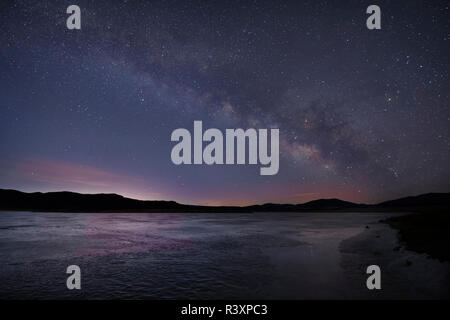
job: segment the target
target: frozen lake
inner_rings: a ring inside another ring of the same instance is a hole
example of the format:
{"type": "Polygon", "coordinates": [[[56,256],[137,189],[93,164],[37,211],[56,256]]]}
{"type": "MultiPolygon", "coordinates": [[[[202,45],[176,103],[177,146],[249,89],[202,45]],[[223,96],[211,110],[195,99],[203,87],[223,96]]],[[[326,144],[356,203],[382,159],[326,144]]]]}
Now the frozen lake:
{"type": "Polygon", "coordinates": [[[445,283],[448,279],[448,266],[398,248],[395,230],[377,221],[393,214],[379,213],[260,213],[253,214],[194,213],[68,213],[0,212],[0,297],[32,299],[119,299],[322,299],[413,298],[442,297],[447,294],[445,283]],[[386,274],[382,279],[383,285],[381,292],[371,292],[365,288],[365,268],[368,263],[378,263],[386,274]],[[82,290],[68,290],[66,286],[66,268],[70,265],[78,265],[81,269],[82,290]],[[418,272],[415,268],[435,269],[434,279],[421,279],[411,282],[411,272],[418,272]],[[412,264],[402,264],[408,258],[412,264]]]}

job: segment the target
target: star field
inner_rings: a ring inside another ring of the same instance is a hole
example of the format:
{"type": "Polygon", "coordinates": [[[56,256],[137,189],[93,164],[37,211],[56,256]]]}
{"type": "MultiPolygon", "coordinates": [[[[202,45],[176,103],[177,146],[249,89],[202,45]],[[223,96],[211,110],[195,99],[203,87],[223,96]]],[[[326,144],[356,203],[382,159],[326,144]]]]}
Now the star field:
{"type": "Polygon", "coordinates": [[[301,203],[312,199],[335,197],[351,201],[374,202],[420,193],[450,191],[450,161],[449,51],[450,47],[449,6],[445,1],[376,1],[382,11],[382,30],[366,29],[366,1],[232,1],[227,3],[210,1],[27,1],[4,2],[0,6],[0,152],[0,187],[31,191],[68,190],[83,192],[112,192],[143,199],[168,199],[182,202],[208,204],[241,204],[271,202],[301,203]],[[170,133],[177,128],[192,128],[193,120],[202,120],[204,127],[225,128],[280,128],[280,172],[275,176],[260,176],[256,166],[174,166],[170,160],[170,133]],[[81,8],[82,30],[67,30],[66,25],[66,7],[75,3],[81,8]]]}

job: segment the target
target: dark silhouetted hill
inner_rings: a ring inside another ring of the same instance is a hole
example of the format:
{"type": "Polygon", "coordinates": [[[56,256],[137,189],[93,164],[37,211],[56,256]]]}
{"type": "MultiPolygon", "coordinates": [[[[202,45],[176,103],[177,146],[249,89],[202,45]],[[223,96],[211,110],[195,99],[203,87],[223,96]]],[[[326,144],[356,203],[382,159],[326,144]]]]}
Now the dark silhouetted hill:
{"type": "Polygon", "coordinates": [[[389,201],[383,202],[377,205],[379,207],[393,208],[394,207],[420,207],[441,206],[445,206],[450,204],[450,193],[428,193],[423,195],[407,197],[389,201]]]}
{"type": "Polygon", "coordinates": [[[33,193],[26,193],[14,190],[8,190],[0,189],[0,209],[5,210],[44,211],[67,212],[208,212],[212,211],[229,212],[236,211],[237,208],[231,207],[212,207],[185,205],[172,201],[145,201],[127,198],[116,194],[83,194],[71,192],[53,192],[43,193],[39,192],[33,193]]]}
{"type": "Polygon", "coordinates": [[[301,204],[274,204],[270,203],[261,205],[255,205],[246,207],[255,212],[291,212],[314,211],[329,211],[349,209],[364,208],[368,206],[363,204],[358,204],[337,199],[320,199],[301,204]]]}
{"type": "Polygon", "coordinates": [[[301,204],[267,204],[242,207],[234,206],[203,206],[179,204],[173,201],[146,201],[127,198],[116,194],[83,194],[72,192],[53,192],[43,193],[39,192],[29,193],[13,190],[0,189],[0,210],[44,211],[67,212],[292,212],[315,211],[356,211],[360,210],[389,211],[409,210],[440,207],[450,208],[450,193],[434,193],[388,201],[375,205],[359,204],[336,199],[320,199],[301,204]]]}

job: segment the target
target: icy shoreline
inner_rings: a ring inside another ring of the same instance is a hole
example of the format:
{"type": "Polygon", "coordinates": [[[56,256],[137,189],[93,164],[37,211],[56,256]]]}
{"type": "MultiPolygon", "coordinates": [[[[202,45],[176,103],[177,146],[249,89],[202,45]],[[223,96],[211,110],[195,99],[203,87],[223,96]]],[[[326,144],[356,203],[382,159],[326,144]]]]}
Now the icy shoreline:
{"type": "Polygon", "coordinates": [[[436,260],[429,257],[425,254],[419,254],[405,249],[403,244],[399,242],[397,231],[386,224],[376,222],[369,225],[362,232],[355,236],[342,241],[339,247],[341,254],[341,264],[349,286],[350,298],[361,299],[450,299],[450,263],[436,260]],[[373,264],[378,265],[381,269],[382,289],[371,291],[366,288],[365,282],[367,278],[366,267],[373,264]]]}

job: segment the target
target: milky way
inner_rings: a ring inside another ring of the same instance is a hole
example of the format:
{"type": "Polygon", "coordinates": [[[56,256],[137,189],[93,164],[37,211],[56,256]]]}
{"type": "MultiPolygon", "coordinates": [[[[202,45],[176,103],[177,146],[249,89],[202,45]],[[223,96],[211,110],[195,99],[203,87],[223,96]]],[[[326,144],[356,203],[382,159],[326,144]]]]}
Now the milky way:
{"type": "Polygon", "coordinates": [[[354,201],[375,202],[413,194],[450,191],[450,157],[449,54],[450,45],[449,10],[447,1],[376,1],[382,12],[382,30],[367,30],[367,1],[254,1],[248,2],[178,1],[29,1],[4,2],[0,3],[0,187],[31,191],[68,190],[83,192],[115,192],[142,199],[168,199],[191,203],[212,204],[241,204],[271,202],[304,202],[312,199],[335,197],[354,201]],[[175,166],[170,159],[170,133],[177,128],[192,128],[193,120],[201,120],[206,128],[280,128],[280,170],[276,176],[260,176],[256,166],[175,166]],[[66,7],[75,3],[81,8],[82,30],[67,30],[66,7]]]}

